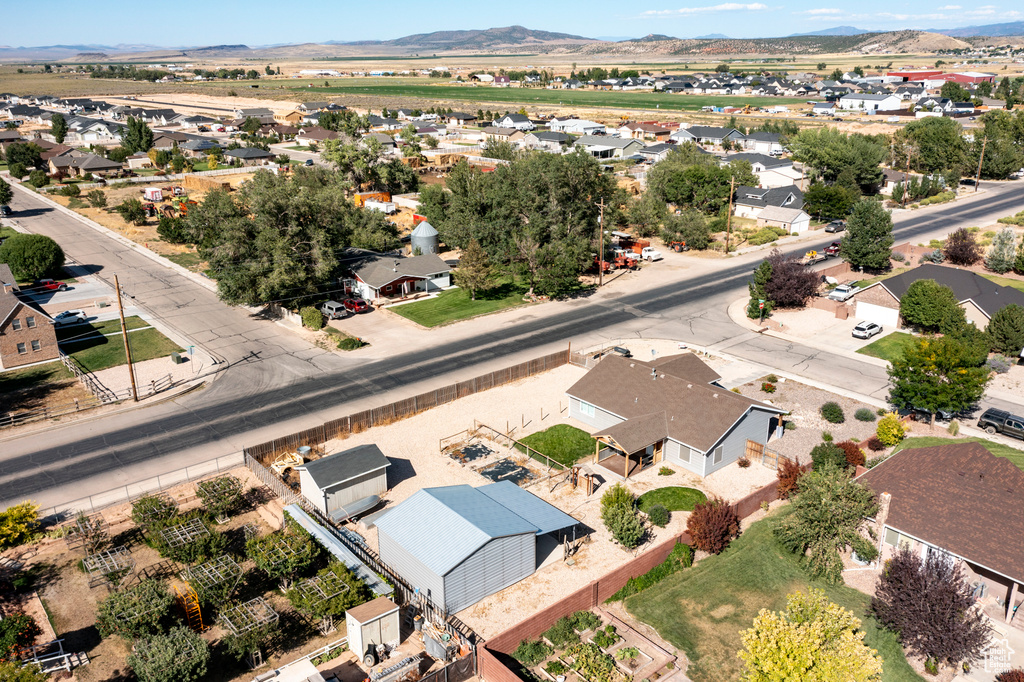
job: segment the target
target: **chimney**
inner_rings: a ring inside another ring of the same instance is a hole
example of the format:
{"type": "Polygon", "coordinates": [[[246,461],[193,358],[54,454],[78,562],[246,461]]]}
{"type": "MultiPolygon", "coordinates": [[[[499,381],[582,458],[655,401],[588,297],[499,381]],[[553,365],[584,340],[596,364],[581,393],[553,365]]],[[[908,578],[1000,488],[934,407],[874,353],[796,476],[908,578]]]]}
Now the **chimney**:
{"type": "Polygon", "coordinates": [[[878,548],[881,553],[882,543],[884,539],[884,527],[887,520],[891,502],[891,494],[884,492],[879,495],[878,504],[878,511],[876,512],[874,529],[878,539],[878,548]]]}

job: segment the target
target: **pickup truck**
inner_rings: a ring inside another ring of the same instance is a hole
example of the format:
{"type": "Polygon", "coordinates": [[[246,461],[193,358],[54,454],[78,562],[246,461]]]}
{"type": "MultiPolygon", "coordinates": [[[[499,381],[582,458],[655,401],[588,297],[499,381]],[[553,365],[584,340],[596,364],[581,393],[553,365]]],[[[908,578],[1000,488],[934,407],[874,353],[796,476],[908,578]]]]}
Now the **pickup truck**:
{"type": "Polygon", "coordinates": [[[805,253],[804,257],[799,260],[800,264],[807,266],[827,260],[828,256],[825,252],[809,251],[805,253]]]}
{"type": "Polygon", "coordinates": [[[640,258],[649,262],[657,261],[663,259],[661,252],[651,247],[643,247],[640,253],[640,258]]]}
{"type": "Polygon", "coordinates": [[[828,299],[842,302],[846,301],[861,290],[860,287],[848,284],[841,284],[831,291],[828,296],[828,299]]]}
{"type": "Polygon", "coordinates": [[[838,257],[840,253],[841,247],[841,241],[833,241],[832,244],[825,248],[824,252],[827,257],[838,257]]]}
{"type": "Polygon", "coordinates": [[[1017,438],[1024,439],[1024,417],[1018,416],[1002,410],[991,408],[985,411],[979,418],[976,426],[983,429],[990,434],[1002,433],[1002,434],[1017,438]]]}

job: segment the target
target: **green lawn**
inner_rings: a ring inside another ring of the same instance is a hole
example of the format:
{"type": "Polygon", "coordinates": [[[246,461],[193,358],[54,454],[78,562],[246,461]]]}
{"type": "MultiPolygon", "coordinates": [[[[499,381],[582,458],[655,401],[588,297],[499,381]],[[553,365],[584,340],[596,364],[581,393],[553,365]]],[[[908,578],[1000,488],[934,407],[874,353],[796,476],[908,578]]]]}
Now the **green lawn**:
{"type": "Polygon", "coordinates": [[[904,350],[912,346],[915,342],[917,337],[910,334],[898,332],[894,332],[876,340],[869,344],[857,350],[858,353],[886,360],[891,362],[902,357],[904,350]]]}
{"type": "Polygon", "coordinates": [[[907,267],[898,267],[882,274],[855,282],[854,285],[863,289],[870,285],[887,279],[906,272],[909,268],[907,267]]]}
{"type": "Polygon", "coordinates": [[[971,442],[980,444],[996,456],[1006,458],[1024,471],[1024,450],[1016,449],[1006,445],[979,438],[973,438],[950,439],[939,437],[911,437],[906,439],[894,450],[894,454],[900,450],[971,442]]]}
{"type": "Polygon", "coordinates": [[[20,233],[15,230],[9,227],[5,226],[0,226],[0,239],[5,239],[20,233]]]}
{"type": "Polygon", "coordinates": [[[651,490],[641,495],[638,500],[638,505],[641,511],[648,512],[653,505],[661,505],[669,511],[692,511],[695,505],[707,501],[706,495],[702,492],[692,488],[676,486],[670,486],[651,490]]]}
{"type": "Polygon", "coordinates": [[[183,252],[185,253],[166,255],[164,257],[172,262],[188,269],[197,271],[197,268],[203,261],[199,254],[194,252],[183,252]]]}
{"type": "Polygon", "coordinates": [[[575,427],[564,424],[556,424],[543,431],[538,432],[522,438],[521,442],[552,459],[566,467],[570,467],[580,460],[588,456],[592,456],[596,453],[595,439],[585,432],[575,427]]]}
{"type": "MultiPolygon", "coordinates": [[[[88,337],[99,334],[108,334],[120,332],[120,323],[119,319],[95,322],[89,324],[57,327],[56,335],[59,342],[64,342],[70,339],[76,339],[88,337]]],[[[149,326],[149,323],[136,316],[126,317],[126,325],[129,330],[138,329],[149,326]]]]}
{"type": "Polygon", "coordinates": [[[993,275],[985,274],[984,277],[999,285],[1012,287],[1024,292],[1024,281],[993,275]]]}
{"type": "Polygon", "coordinates": [[[459,288],[442,292],[434,298],[403,305],[394,306],[391,311],[425,327],[433,327],[498,311],[525,304],[523,298],[526,288],[509,282],[505,282],[485,292],[477,292],[476,300],[471,300],[468,290],[459,288]]]}
{"type": "MultiPolygon", "coordinates": [[[[317,87],[316,92],[335,94],[366,95],[381,97],[412,98],[479,103],[514,104],[518,106],[533,104],[671,110],[699,110],[704,106],[767,106],[801,104],[806,100],[799,98],[704,95],[678,95],[646,91],[550,90],[539,88],[504,88],[485,86],[468,86],[452,85],[446,81],[431,81],[402,82],[390,78],[385,81],[378,79],[346,79],[327,87],[317,87]]],[[[303,81],[291,89],[309,91],[303,81]]]]}
{"type": "Polygon", "coordinates": [[[671,575],[649,589],[626,599],[625,604],[631,614],[656,628],[662,637],[686,652],[691,661],[688,674],[695,682],[721,682],[739,680],[742,668],[737,652],[741,649],[740,631],[749,628],[760,609],[784,610],[788,593],[813,587],[823,589],[831,600],[854,612],[861,619],[867,645],[879,651],[884,661],[883,682],[906,682],[923,680],[908,665],[895,635],[880,629],[869,613],[870,597],[846,586],[835,587],[809,579],[795,556],[777,543],[771,531],[773,521],[788,510],[783,510],[751,525],[723,554],[706,558],[694,566],[671,575]]]}
{"type": "MultiPolygon", "coordinates": [[[[93,372],[127,363],[122,336],[117,335],[112,337],[94,336],[63,344],[61,349],[76,360],[84,370],[93,372]]],[[[129,338],[134,363],[167,356],[174,351],[183,352],[180,347],[155,329],[145,329],[130,334],[129,338]]]]}
{"type": "Polygon", "coordinates": [[[0,372],[0,395],[6,394],[36,386],[49,382],[62,381],[74,378],[70,371],[61,363],[56,361],[19,370],[17,369],[0,372]]]}
{"type": "Polygon", "coordinates": [[[303,151],[309,151],[309,145],[296,145],[292,146],[284,147],[288,150],[303,151]]]}

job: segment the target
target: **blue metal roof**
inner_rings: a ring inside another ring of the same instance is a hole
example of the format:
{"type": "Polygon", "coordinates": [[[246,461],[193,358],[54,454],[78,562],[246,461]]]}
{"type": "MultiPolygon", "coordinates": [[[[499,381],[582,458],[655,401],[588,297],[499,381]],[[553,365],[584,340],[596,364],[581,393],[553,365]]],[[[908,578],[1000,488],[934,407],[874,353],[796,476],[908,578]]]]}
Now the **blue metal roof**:
{"type": "Polygon", "coordinates": [[[477,489],[466,484],[444,487],[421,489],[376,521],[377,529],[386,534],[435,574],[445,575],[489,541],[495,538],[527,533],[536,534],[538,527],[477,489]]]}
{"type": "Polygon", "coordinates": [[[538,528],[537,535],[545,534],[574,526],[579,521],[528,491],[509,481],[500,481],[478,488],[478,491],[492,499],[538,528]]]}

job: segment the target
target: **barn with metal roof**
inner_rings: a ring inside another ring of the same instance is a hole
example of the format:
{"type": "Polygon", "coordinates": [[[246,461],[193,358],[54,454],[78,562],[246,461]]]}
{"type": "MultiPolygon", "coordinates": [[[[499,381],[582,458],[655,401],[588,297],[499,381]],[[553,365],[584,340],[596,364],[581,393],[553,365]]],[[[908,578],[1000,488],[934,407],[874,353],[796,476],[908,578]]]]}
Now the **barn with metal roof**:
{"type": "Polygon", "coordinates": [[[577,520],[508,480],[476,488],[466,485],[426,488],[418,491],[376,521],[380,556],[383,561],[434,602],[455,613],[531,575],[537,567],[537,543],[542,536],[572,528],[577,520]]]}

